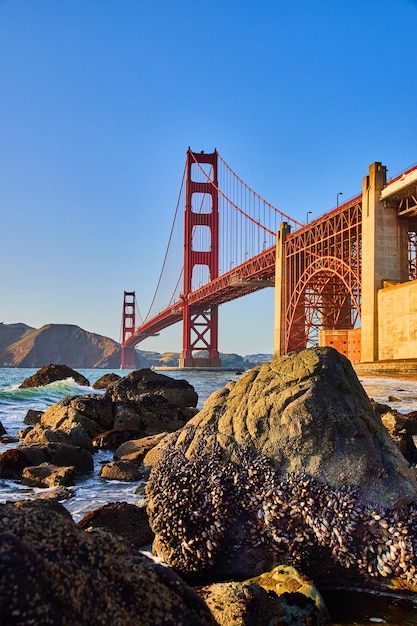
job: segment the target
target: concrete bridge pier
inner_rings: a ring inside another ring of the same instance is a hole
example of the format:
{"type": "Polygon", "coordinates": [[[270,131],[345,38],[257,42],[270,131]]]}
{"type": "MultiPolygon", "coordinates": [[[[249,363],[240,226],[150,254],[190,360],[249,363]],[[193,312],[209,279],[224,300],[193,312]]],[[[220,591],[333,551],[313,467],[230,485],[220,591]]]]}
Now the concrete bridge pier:
{"type": "Polygon", "coordinates": [[[286,353],[285,332],[285,314],[286,292],[287,281],[286,272],[287,265],[285,256],[284,245],[286,238],[291,231],[289,224],[282,221],[276,240],[276,255],[275,278],[274,327],[274,356],[277,357],[286,353]]]}
{"type": "Polygon", "coordinates": [[[369,166],[369,174],[363,178],[362,205],[362,270],[361,341],[361,362],[374,362],[379,360],[378,332],[384,321],[378,317],[378,291],[384,287],[384,283],[396,284],[408,281],[408,234],[407,221],[399,219],[396,204],[380,199],[382,189],[386,184],[386,167],[377,161],[369,166]]]}

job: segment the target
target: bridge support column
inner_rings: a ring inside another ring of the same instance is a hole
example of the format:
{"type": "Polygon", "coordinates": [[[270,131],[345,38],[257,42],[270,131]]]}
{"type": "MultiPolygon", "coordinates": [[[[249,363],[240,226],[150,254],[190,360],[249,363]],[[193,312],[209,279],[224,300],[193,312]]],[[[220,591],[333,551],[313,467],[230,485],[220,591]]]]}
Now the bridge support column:
{"type": "Polygon", "coordinates": [[[289,223],[283,222],[277,235],[276,244],[276,258],[275,281],[275,294],[274,317],[274,356],[277,357],[286,353],[286,303],[287,295],[286,291],[287,279],[286,272],[287,268],[284,244],[286,238],[291,230],[289,223]]]}
{"type": "Polygon", "coordinates": [[[136,365],[135,350],[134,346],[126,346],[126,341],[135,333],[135,315],[136,309],[135,292],[124,291],[124,296],[122,318],[122,337],[121,360],[121,369],[135,369],[136,365]]]}
{"type": "Polygon", "coordinates": [[[187,153],[186,168],[186,190],[184,224],[184,291],[182,295],[183,301],[183,345],[179,363],[179,367],[221,367],[221,362],[218,350],[218,306],[212,304],[205,310],[194,311],[188,299],[189,294],[193,291],[193,269],[197,266],[207,266],[210,280],[218,278],[219,225],[218,202],[217,151],[208,154],[202,153],[194,153],[189,149],[187,153]],[[200,228],[208,229],[210,236],[210,242],[204,250],[193,246],[193,239],[200,228]],[[202,199],[205,196],[211,200],[211,211],[201,212],[202,199]],[[199,169],[203,165],[209,166],[211,173],[206,176],[204,168],[199,169]],[[197,195],[193,204],[193,195],[197,195]],[[193,178],[193,170],[197,176],[193,178]]]}
{"type": "Polygon", "coordinates": [[[362,205],[362,264],[361,347],[361,362],[374,362],[379,360],[378,335],[378,315],[377,296],[378,290],[382,288],[385,280],[394,283],[408,281],[408,234],[406,224],[398,218],[397,208],[386,202],[380,200],[380,194],[386,183],[386,167],[379,162],[375,162],[369,166],[369,175],[363,178],[362,205]]]}

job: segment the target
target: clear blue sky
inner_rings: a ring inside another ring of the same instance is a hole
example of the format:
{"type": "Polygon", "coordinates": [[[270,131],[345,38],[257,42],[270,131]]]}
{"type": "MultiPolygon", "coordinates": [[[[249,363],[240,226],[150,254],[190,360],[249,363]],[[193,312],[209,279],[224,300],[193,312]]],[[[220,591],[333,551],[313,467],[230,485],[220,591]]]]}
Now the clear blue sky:
{"type": "MultiPolygon", "coordinates": [[[[310,209],[314,218],[334,207],[338,191],[346,199],[359,193],[370,162],[383,161],[392,176],[417,163],[417,2],[412,0],[257,0],[0,0],[0,247],[1,281],[0,322],[24,322],[37,328],[47,323],[68,323],[120,340],[123,290],[136,290],[141,311],[148,310],[160,271],[175,210],[187,149],[210,152],[215,148],[239,176],[268,201],[302,222],[310,209]]],[[[223,352],[273,352],[273,289],[268,290],[220,307],[219,349],[223,352]]],[[[144,350],[181,350],[181,330],[179,324],[138,346],[144,350]]]]}

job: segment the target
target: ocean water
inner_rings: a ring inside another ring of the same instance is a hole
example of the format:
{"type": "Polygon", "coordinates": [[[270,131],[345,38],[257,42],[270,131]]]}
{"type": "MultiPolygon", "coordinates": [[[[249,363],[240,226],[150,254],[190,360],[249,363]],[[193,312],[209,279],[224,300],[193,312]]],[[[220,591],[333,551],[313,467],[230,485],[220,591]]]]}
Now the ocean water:
{"type": "MultiPolygon", "coordinates": [[[[67,395],[81,395],[89,393],[104,393],[76,384],[71,378],[38,388],[18,389],[19,384],[26,378],[35,373],[38,369],[0,368],[0,420],[9,435],[16,435],[25,425],[23,421],[29,409],[44,410],[67,395]]],[[[333,592],[325,598],[336,620],[330,623],[335,626],[363,626],[375,623],[386,624],[393,626],[417,626],[417,603],[394,596],[388,598],[375,595],[337,593],[333,592]]],[[[73,498],[62,502],[71,513],[75,521],[79,521],[86,513],[107,503],[116,501],[139,502],[141,498],[135,492],[139,484],[103,480],[98,475],[102,464],[112,460],[113,454],[109,451],[103,451],[94,455],[95,470],[92,475],[78,480],[72,490],[73,498]]],[[[417,380],[411,378],[365,376],[359,378],[369,396],[378,402],[388,404],[402,413],[417,410],[417,380]]],[[[202,407],[209,395],[232,380],[237,380],[241,374],[228,371],[193,371],[167,370],[162,373],[175,378],[186,379],[193,385],[199,396],[198,408],[202,407]]],[[[22,486],[18,481],[0,479],[0,502],[11,501],[35,497],[46,490],[22,486]]],[[[112,370],[81,369],[77,370],[88,379],[91,385],[99,378],[112,370]]],[[[0,444],[0,453],[18,444],[0,444]]],[[[126,375],[129,370],[117,370],[118,375],[126,375]]]]}
{"type": "MultiPolygon", "coordinates": [[[[70,395],[82,395],[92,393],[105,393],[75,383],[73,379],[58,381],[42,387],[19,389],[20,382],[35,373],[38,369],[10,368],[0,368],[0,420],[9,435],[16,436],[20,430],[26,426],[23,421],[29,409],[44,410],[64,397],[70,395]]],[[[92,475],[78,479],[72,490],[73,498],[62,502],[71,513],[75,521],[79,521],[85,514],[109,502],[123,501],[137,502],[142,498],[135,493],[139,484],[105,480],[99,477],[101,465],[113,460],[113,453],[109,451],[100,451],[94,455],[94,471],[92,475]]],[[[164,373],[174,378],[186,378],[195,388],[199,397],[198,407],[201,408],[204,402],[211,393],[233,379],[237,379],[238,375],[231,372],[187,372],[187,376],[179,370],[170,370],[164,373]]],[[[36,497],[47,490],[27,487],[16,481],[0,479],[0,502],[11,501],[36,497]]],[[[115,370],[79,369],[78,371],[88,379],[91,385],[104,374],[115,370]]],[[[0,453],[19,444],[11,443],[0,445],[0,453]]],[[[117,373],[121,376],[127,375],[130,370],[118,370],[117,373]]]]}

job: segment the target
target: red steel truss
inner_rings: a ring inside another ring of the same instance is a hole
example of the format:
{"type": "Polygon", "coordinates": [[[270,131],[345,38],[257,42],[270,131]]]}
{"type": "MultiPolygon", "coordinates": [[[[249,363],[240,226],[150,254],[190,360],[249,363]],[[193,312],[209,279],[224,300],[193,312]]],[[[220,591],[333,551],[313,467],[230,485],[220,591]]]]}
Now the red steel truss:
{"type": "Polygon", "coordinates": [[[287,236],[284,245],[283,258],[285,259],[284,314],[284,344],[281,348],[283,353],[305,347],[320,327],[326,329],[344,329],[353,328],[360,313],[361,275],[361,229],[362,195],[359,196],[301,229],[287,236]]]}
{"type": "MultiPolygon", "coordinates": [[[[306,345],[309,339],[319,326],[323,328],[353,328],[360,311],[361,229],[361,194],[349,202],[289,235],[284,243],[286,260],[285,301],[285,351],[289,351],[306,345]]],[[[276,250],[274,246],[226,273],[213,279],[205,285],[189,293],[187,297],[169,307],[143,324],[125,340],[125,348],[131,347],[169,326],[184,319],[184,308],[186,305],[196,340],[207,349],[211,346],[206,335],[214,331],[208,311],[216,310],[219,305],[267,287],[274,286],[276,250]]],[[[191,341],[187,349],[194,350],[191,341]]]]}

